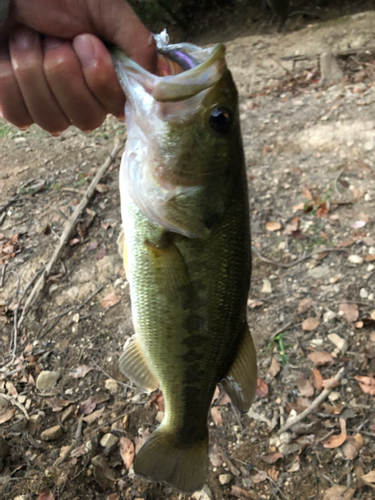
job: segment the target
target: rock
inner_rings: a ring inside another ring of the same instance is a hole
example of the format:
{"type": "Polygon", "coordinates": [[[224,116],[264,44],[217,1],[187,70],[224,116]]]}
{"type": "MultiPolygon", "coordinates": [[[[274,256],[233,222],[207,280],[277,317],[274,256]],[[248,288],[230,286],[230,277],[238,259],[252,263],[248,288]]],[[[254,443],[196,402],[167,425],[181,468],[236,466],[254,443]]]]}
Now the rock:
{"type": "Polygon", "coordinates": [[[323,322],[326,323],[330,322],[331,321],[336,318],[336,314],[332,311],[331,310],[327,310],[325,314],[323,316],[323,322]]]}
{"type": "Polygon", "coordinates": [[[61,416],[61,422],[63,423],[68,420],[74,416],[76,410],[76,406],[74,405],[70,405],[64,410],[61,416]]]}
{"type": "Polygon", "coordinates": [[[328,396],[328,399],[332,402],[334,402],[340,399],[340,392],[336,391],[332,391],[328,396]]]}
{"type": "Polygon", "coordinates": [[[155,420],[159,423],[161,423],[163,420],[164,416],[164,412],[160,411],[158,411],[156,415],[155,420]]]}
{"type": "Polygon", "coordinates": [[[212,495],[211,491],[207,485],[204,485],[204,486],[201,491],[198,491],[193,494],[191,498],[195,500],[210,500],[212,499],[212,495]]]}
{"type": "Polygon", "coordinates": [[[33,414],[35,415],[31,415],[28,421],[29,428],[31,433],[33,434],[38,430],[42,423],[42,419],[41,415],[37,414],[33,414]]]}
{"type": "Polygon", "coordinates": [[[361,288],[360,291],[360,296],[363,300],[364,299],[368,298],[368,292],[365,288],[361,288]]]}
{"type": "Polygon", "coordinates": [[[282,444],[279,449],[280,453],[281,453],[285,456],[287,456],[295,453],[300,451],[301,446],[297,443],[290,443],[288,444],[282,444]]]}
{"type": "Polygon", "coordinates": [[[40,436],[43,441],[51,441],[59,439],[63,434],[63,429],[60,425],[56,425],[43,431],[40,436]]]}
{"type": "Polygon", "coordinates": [[[111,433],[107,433],[102,437],[100,441],[100,445],[105,448],[109,449],[116,445],[119,440],[116,436],[111,433]]]}
{"type": "Polygon", "coordinates": [[[327,276],[329,272],[329,267],[327,266],[319,266],[312,269],[309,269],[307,272],[308,275],[314,278],[319,279],[327,276]]]}
{"type": "Polygon", "coordinates": [[[348,257],[348,261],[351,263],[360,265],[361,264],[362,264],[364,260],[362,256],[353,254],[348,257]]]}
{"type": "Polygon", "coordinates": [[[283,444],[288,444],[292,442],[292,434],[289,432],[282,432],[279,437],[280,439],[280,443],[283,444]]]}
{"type": "Polygon", "coordinates": [[[220,474],[219,477],[219,481],[221,485],[224,485],[230,483],[232,476],[229,474],[220,474]]]}
{"type": "Polygon", "coordinates": [[[333,333],[328,335],[328,339],[342,352],[344,352],[347,350],[348,346],[347,341],[339,336],[339,335],[333,333]]]}
{"type": "Polygon", "coordinates": [[[335,58],[331,52],[327,52],[322,54],[320,60],[321,75],[321,79],[320,83],[325,87],[332,85],[339,82],[343,79],[344,75],[335,58]]]}
{"type": "Polygon", "coordinates": [[[271,282],[267,279],[263,279],[263,284],[261,292],[264,293],[271,294],[272,292],[272,287],[271,282]]]}
{"type": "Polygon", "coordinates": [[[59,371],[42,371],[39,375],[36,381],[36,386],[38,390],[45,391],[53,389],[57,383],[58,379],[60,378],[61,374],[59,371]]]}
{"type": "Polygon", "coordinates": [[[119,389],[118,383],[115,380],[111,379],[107,379],[105,382],[105,388],[113,395],[118,393],[119,389]]]}

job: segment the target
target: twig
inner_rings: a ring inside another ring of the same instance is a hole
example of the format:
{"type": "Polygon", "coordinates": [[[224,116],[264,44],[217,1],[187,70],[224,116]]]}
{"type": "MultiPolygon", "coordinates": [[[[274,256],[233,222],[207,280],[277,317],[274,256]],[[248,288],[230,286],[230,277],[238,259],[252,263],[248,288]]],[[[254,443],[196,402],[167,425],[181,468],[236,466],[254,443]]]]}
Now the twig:
{"type": "Polygon", "coordinates": [[[0,288],[3,287],[4,283],[6,267],[7,267],[7,262],[4,262],[1,276],[0,281],[0,288]]]}
{"type": "Polygon", "coordinates": [[[347,248],[324,248],[306,255],[288,264],[285,264],[280,262],[274,261],[265,257],[260,253],[256,247],[252,246],[252,249],[261,260],[270,264],[275,265],[279,267],[286,268],[290,268],[314,256],[314,255],[318,255],[325,252],[336,252],[347,251],[347,248]]]}
{"type": "Polygon", "coordinates": [[[341,198],[342,198],[342,195],[339,190],[337,184],[339,180],[345,169],[341,169],[334,180],[334,188],[338,197],[341,198]]]}
{"type": "Polygon", "coordinates": [[[18,195],[16,195],[5,203],[4,205],[0,206],[0,214],[1,214],[10,206],[18,200],[18,195]]]}
{"type": "Polygon", "coordinates": [[[14,356],[17,346],[18,328],[17,324],[18,316],[18,312],[20,304],[21,299],[19,298],[20,278],[19,274],[15,271],[10,269],[10,273],[15,274],[17,278],[17,289],[16,294],[17,300],[18,302],[13,314],[14,314],[13,323],[14,323],[13,327],[12,336],[9,347],[9,352],[14,356]]]}
{"type": "MultiPolygon", "coordinates": [[[[305,409],[302,413],[295,417],[286,421],[286,423],[280,428],[279,433],[280,434],[284,432],[303,420],[306,416],[310,414],[317,408],[318,408],[331,392],[336,385],[332,382],[329,387],[328,387],[311,403],[309,407],[305,409]]],[[[339,371],[334,378],[336,381],[340,381],[345,371],[345,367],[342,367],[339,371]]]]}
{"type": "Polygon", "coordinates": [[[70,456],[70,455],[74,448],[78,443],[81,437],[82,433],[83,419],[83,415],[81,415],[78,420],[77,428],[73,441],[63,456],[58,458],[54,463],[53,466],[58,466],[65,462],[70,456]]]}
{"type": "Polygon", "coordinates": [[[68,241],[70,235],[83,211],[94,193],[96,186],[116,158],[118,153],[123,146],[123,145],[116,136],[112,151],[99,169],[96,175],[90,184],[83,198],[68,221],[66,222],[64,230],[60,238],[59,243],[54,252],[51,258],[45,267],[26,301],[21,317],[18,323],[18,328],[20,328],[27,313],[33,303],[38,297],[44,286],[47,278],[50,274],[53,267],[59,258],[63,249],[68,241]]]}
{"type": "Polygon", "coordinates": [[[28,413],[25,407],[20,403],[12,396],[6,394],[0,393],[0,399],[2,398],[8,401],[22,411],[26,418],[27,419],[29,419],[30,418],[28,413]]]}
{"type": "Polygon", "coordinates": [[[293,325],[294,326],[293,322],[291,321],[287,323],[273,334],[269,342],[270,342],[274,341],[275,337],[282,333],[286,330],[293,325]]]}
{"type": "Polygon", "coordinates": [[[290,70],[286,68],[278,61],[274,58],[270,56],[270,60],[271,58],[283,71],[287,73],[294,82],[296,82],[296,78],[295,77],[290,70]]]}
{"type": "Polygon", "coordinates": [[[110,379],[113,380],[119,384],[129,389],[133,389],[133,387],[118,380],[117,380],[108,374],[101,366],[96,363],[94,359],[90,357],[91,362],[110,379]]]}

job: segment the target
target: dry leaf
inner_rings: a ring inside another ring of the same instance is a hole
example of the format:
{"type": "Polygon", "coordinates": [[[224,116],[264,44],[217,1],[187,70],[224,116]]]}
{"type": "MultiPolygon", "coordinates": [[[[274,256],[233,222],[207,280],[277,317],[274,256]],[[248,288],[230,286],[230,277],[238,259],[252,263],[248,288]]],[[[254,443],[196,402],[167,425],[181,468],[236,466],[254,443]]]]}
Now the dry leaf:
{"type": "Polygon", "coordinates": [[[267,480],[267,474],[263,471],[261,471],[256,474],[256,475],[251,477],[252,481],[256,484],[264,481],[267,480]]]}
{"type": "Polygon", "coordinates": [[[96,407],[98,403],[98,399],[97,396],[91,396],[80,406],[79,410],[80,414],[87,415],[92,413],[96,407]]]}
{"type": "Polygon", "coordinates": [[[109,188],[106,184],[98,183],[95,188],[96,189],[94,190],[100,194],[104,194],[108,192],[109,188]]]}
{"type": "Polygon", "coordinates": [[[308,297],[303,299],[299,302],[298,309],[298,313],[302,313],[308,310],[312,307],[313,303],[313,301],[311,297],[308,297]]]}
{"type": "Polygon", "coordinates": [[[308,398],[313,396],[314,394],[314,388],[310,381],[305,378],[301,373],[298,378],[297,383],[298,389],[302,396],[304,396],[308,398]]]}
{"type": "Polygon", "coordinates": [[[358,454],[360,450],[363,446],[364,442],[363,438],[361,434],[357,434],[356,436],[349,436],[346,441],[343,447],[343,453],[346,459],[351,460],[353,460],[358,454]]]}
{"type": "Polygon", "coordinates": [[[245,490],[239,487],[232,485],[231,490],[231,495],[241,499],[250,499],[252,498],[250,494],[245,490]]]}
{"type": "Polygon", "coordinates": [[[102,299],[100,301],[100,305],[105,308],[110,308],[120,302],[122,297],[114,292],[111,293],[102,299]]]}
{"type": "Polygon", "coordinates": [[[367,262],[371,262],[375,260],[375,255],[367,254],[369,255],[365,255],[364,257],[364,261],[367,262]]]}
{"type": "Polygon", "coordinates": [[[223,424],[222,419],[221,412],[220,408],[216,407],[212,407],[211,410],[211,415],[213,419],[215,424],[217,427],[221,427],[223,424]]]}
{"type": "Polygon", "coordinates": [[[333,362],[333,358],[332,357],[328,352],[324,351],[312,351],[308,356],[316,366],[320,366],[324,365],[328,363],[332,363],[333,362]]]}
{"type": "Polygon", "coordinates": [[[5,386],[8,392],[8,394],[14,397],[17,397],[18,395],[18,393],[14,385],[11,381],[7,381],[9,382],[6,382],[6,386],[5,386]]]}
{"type": "Polygon", "coordinates": [[[261,459],[265,462],[269,464],[273,464],[278,460],[284,458],[283,454],[279,452],[274,452],[276,453],[269,454],[261,457],[261,459]]]}
{"type": "Polygon", "coordinates": [[[13,408],[5,408],[1,411],[0,412],[0,424],[2,424],[8,421],[13,417],[15,413],[15,409],[13,408]]]}
{"type": "Polygon", "coordinates": [[[305,207],[305,204],[302,202],[300,203],[299,204],[292,207],[292,211],[295,212],[299,211],[303,211],[305,207]]]}
{"type": "Polygon", "coordinates": [[[80,378],[84,378],[92,369],[92,368],[86,365],[80,365],[82,366],[78,366],[74,371],[75,372],[70,372],[69,375],[70,376],[77,379],[80,378]]]}
{"type": "Polygon", "coordinates": [[[62,410],[63,408],[68,406],[72,404],[72,401],[60,399],[56,397],[46,399],[46,403],[51,407],[53,412],[58,412],[62,410]]]}
{"type": "Polygon", "coordinates": [[[324,389],[332,389],[339,386],[340,384],[339,379],[338,381],[335,377],[331,377],[331,378],[323,380],[322,385],[324,389]]]}
{"type": "Polygon", "coordinates": [[[55,498],[54,494],[49,490],[44,491],[42,494],[38,496],[37,500],[54,500],[55,498]]]}
{"type": "Polygon", "coordinates": [[[257,383],[256,395],[260,397],[265,397],[267,396],[269,391],[267,383],[262,378],[258,378],[257,383]]]}
{"type": "Polygon", "coordinates": [[[126,468],[126,469],[130,469],[134,459],[134,446],[133,442],[129,439],[125,437],[121,437],[119,445],[120,445],[120,453],[126,468]]]}
{"type": "Polygon", "coordinates": [[[343,314],[348,322],[355,322],[358,318],[359,314],[358,305],[356,304],[349,303],[343,302],[345,303],[341,303],[339,307],[339,311],[343,314]]]}
{"type": "Polygon", "coordinates": [[[113,472],[110,468],[106,459],[103,455],[98,456],[94,457],[91,462],[94,467],[94,476],[99,485],[105,490],[112,487],[116,479],[114,476],[113,472]]]}
{"type": "Polygon", "coordinates": [[[355,490],[346,486],[344,486],[334,485],[334,486],[325,491],[324,495],[323,500],[350,500],[354,497],[355,490]]]}
{"type": "Polygon", "coordinates": [[[375,396],[375,377],[361,376],[358,375],[354,377],[358,382],[362,391],[367,394],[372,395],[370,396],[375,396]]]}
{"type": "Polygon", "coordinates": [[[278,360],[274,357],[273,357],[268,371],[272,377],[276,377],[276,376],[279,372],[281,368],[281,366],[278,360]]]}
{"type": "Polygon", "coordinates": [[[338,244],[337,248],[345,248],[351,246],[356,241],[352,238],[347,238],[342,241],[342,242],[338,244]]]}
{"type": "Polygon", "coordinates": [[[313,385],[317,391],[321,392],[323,385],[323,378],[319,370],[317,369],[313,369],[312,372],[313,385]]]}
{"type": "Polygon", "coordinates": [[[302,329],[305,331],[311,331],[318,327],[320,323],[319,319],[317,318],[310,317],[310,318],[305,319],[302,324],[302,329]]]}
{"type": "Polygon", "coordinates": [[[324,202],[322,202],[318,207],[318,209],[316,213],[317,217],[323,217],[327,216],[328,212],[328,208],[326,203],[324,202]]]}
{"type": "Polygon", "coordinates": [[[262,306],[264,303],[263,301],[255,300],[248,299],[247,306],[252,309],[262,306]]]}
{"type": "Polygon", "coordinates": [[[370,484],[375,483],[375,470],[371,471],[367,474],[363,476],[362,477],[361,479],[365,482],[370,484]]]}
{"type": "Polygon", "coordinates": [[[302,194],[306,199],[311,200],[313,199],[311,192],[307,189],[305,189],[307,188],[303,189],[302,194]]]}
{"type": "Polygon", "coordinates": [[[323,446],[326,448],[331,449],[336,448],[340,446],[345,442],[347,437],[346,428],[346,421],[342,418],[338,419],[340,420],[341,433],[340,435],[336,435],[330,436],[327,440],[323,442],[323,446]]]}
{"type": "Polygon", "coordinates": [[[366,225],[366,221],[360,220],[358,220],[353,222],[349,225],[354,229],[359,229],[365,226],[366,225]]]}
{"type": "Polygon", "coordinates": [[[103,413],[105,408],[104,407],[100,409],[95,411],[92,413],[84,417],[83,418],[83,419],[85,422],[90,424],[99,418],[103,413]]]}
{"type": "Polygon", "coordinates": [[[274,221],[271,221],[266,224],[266,229],[271,232],[277,231],[281,229],[282,227],[283,226],[279,223],[274,221]]]}
{"type": "Polygon", "coordinates": [[[109,495],[106,500],[120,500],[120,495],[116,493],[113,493],[109,495]]]}

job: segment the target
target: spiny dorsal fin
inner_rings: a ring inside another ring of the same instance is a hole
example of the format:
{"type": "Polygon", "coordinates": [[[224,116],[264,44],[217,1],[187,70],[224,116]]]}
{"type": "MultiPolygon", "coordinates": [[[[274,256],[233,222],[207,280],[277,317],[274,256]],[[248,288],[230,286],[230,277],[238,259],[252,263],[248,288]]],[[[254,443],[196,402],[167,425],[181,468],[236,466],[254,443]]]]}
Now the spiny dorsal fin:
{"type": "Polygon", "coordinates": [[[248,326],[246,324],[246,329],[241,342],[235,359],[226,377],[221,381],[224,389],[230,397],[234,405],[241,411],[245,412],[249,410],[256,392],[257,382],[257,364],[255,348],[248,326]]]}
{"type": "Polygon", "coordinates": [[[152,373],[144,357],[140,346],[136,338],[137,337],[132,337],[127,345],[125,345],[123,352],[119,359],[119,366],[122,372],[130,381],[134,383],[146,392],[151,392],[157,389],[159,384],[156,378],[152,373]]]}

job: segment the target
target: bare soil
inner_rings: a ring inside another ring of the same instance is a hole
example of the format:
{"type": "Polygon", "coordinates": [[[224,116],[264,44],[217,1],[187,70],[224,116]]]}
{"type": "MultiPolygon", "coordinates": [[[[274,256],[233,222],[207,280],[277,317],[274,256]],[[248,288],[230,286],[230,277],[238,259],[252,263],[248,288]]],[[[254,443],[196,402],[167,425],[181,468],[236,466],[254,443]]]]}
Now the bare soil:
{"type": "Polygon", "coordinates": [[[290,19],[280,35],[270,19],[258,23],[220,18],[216,27],[190,41],[205,44],[226,40],[228,62],[239,89],[242,126],[249,181],[253,246],[252,286],[249,301],[249,323],[259,352],[259,393],[249,415],[239,415],[220,391],[210,421],[210,471],[205,491],[188,498],[165,486],[144,481],[125,467],[118,442],[104,448],[102,438],[109,433],[138,449],[158,424],[163,403],[158,397],[141,394],[119,372],[117,361],[126,338],[132,334],[129,292],[116,242],[121,227],[118,185],[119,156],[105,176],[68,247],[19,332],[15,360],[9,355],[15,313],[30,281],[51,257],[66,220],[83,196],[92,177],[108,155],[115,136],[125,137],[125,125],[109,117],[101,128],[87,135],[72,127],[56,139],[34,126],[24,133],[1,121],[0,125],[0,207],[10,201],[0,218],[0,345],[0,477],[0,497],[4,500],[39,500],[200,499],[367,499],[374,498],[375,472],[375,366],[375,110],[375,11],[369,10],[340,17],[329,12],[311,25],[303,17],[290,19]],[[289,416],[303,412],[342,366],[346,373],[327,399],[298,426],[280,435],[278,431],[289,416]],[[337,58],[345,80],[327,88],[320,86],[319,56],[325,51],[342,52],[352,48],[359,51],[337,58]],[[37,376],[43,370],[60,371],[59,381],[45,392],[36,387],[37,376]],[[47,442],[44,431],[60,424],[61,430],[47,442]],[[114,304],[110,307],[101,300],[111,294],[114,304]],[[308,55],[295,61],[284,57],[308,55]]]}

